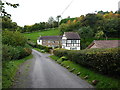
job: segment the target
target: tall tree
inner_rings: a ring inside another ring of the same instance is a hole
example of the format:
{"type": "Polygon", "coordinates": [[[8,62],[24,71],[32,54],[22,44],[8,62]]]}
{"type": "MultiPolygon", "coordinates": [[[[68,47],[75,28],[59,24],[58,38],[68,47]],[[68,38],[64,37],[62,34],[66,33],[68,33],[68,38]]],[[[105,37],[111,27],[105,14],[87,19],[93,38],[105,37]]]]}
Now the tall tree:
{"type": "Polygon", "coordinates": [[[49,23],[52,28],[53,26],[53,22],[55,21],[53,17],[51,17],[53,16],[49,17],[48,22],[49,23]]]}

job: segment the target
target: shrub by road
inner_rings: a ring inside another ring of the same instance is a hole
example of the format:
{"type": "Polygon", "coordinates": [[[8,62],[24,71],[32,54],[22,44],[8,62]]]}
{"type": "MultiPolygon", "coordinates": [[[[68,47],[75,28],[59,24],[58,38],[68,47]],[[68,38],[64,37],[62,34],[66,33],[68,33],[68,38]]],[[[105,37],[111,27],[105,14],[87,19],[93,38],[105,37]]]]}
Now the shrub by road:
{"type": "Polygon", "coordinates": [[[108,49],[89,49],[77,51],[73,50],[58,49],[54,50],[54,55],[58,56],[59,57],[65,56],[69,59],[67,60],[73,61],[81,65],[91,69],[97,72],[107,75],[118,77],[120,76],[120,60],[119,62],[120,58],[120,48],[110,48],[108,49]]]}

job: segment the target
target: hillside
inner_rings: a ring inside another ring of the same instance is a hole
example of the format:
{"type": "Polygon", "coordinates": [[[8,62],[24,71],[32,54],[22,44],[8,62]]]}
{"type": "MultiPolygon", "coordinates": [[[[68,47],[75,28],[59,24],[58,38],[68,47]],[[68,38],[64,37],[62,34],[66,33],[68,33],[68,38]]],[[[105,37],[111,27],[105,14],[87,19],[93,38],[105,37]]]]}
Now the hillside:
{"type": "Polygon", "coordinates": [[[40,35],[43,36],[49,36],[56,35],[60,35],[60,32],[58,28],[54,29],[47,29],[46,31],[42,31],[29,33],[24,33],[24,37],[25,36],[29,39],[31,39],[29,40],[35,43],[37,39],[40,35]]]}

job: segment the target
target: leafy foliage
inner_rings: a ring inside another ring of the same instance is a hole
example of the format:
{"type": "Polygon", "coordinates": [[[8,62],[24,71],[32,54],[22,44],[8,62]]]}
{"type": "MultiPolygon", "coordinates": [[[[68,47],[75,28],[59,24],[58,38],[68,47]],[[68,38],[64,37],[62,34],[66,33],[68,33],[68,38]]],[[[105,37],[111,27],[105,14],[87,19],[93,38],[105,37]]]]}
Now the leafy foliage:
{"type": "Polygon", "coordinates": [[[25,45],[27,41],[27,40],[21,33],[17,32],[7,31],[3,31],[2,38],[2,43],[5,44],[15,46],[25,46],[25,45]]]}
{"type": "Polygon", "coordinates": [[[2,41],[3,45],[2,49],[3,53],[2,51],[2,58],[3,56],[2,60],[4,61],[9,60],[15,60],[23,58],[26,56],[30,55],[31,53],[32,52],[30,48],[27,48],[25,47],[27,40],[22,34],[18,32],[8,31],[3,31],[2,37],[2,41]]]}
{"type": "Polygon", "coordinates": [[[14,60],[21,59],[31,54],[31,52],[32,52],[30,48],[24,48],[19,46],[15,47],[10,46],[12,45],[7,46],[9,45],[3,45],[2,48],[2,52],[3,50],[2,55],[2,60],[5,61],[10,60],[14,60]]]}
{"type": "Polygon", "coordinates": [[[88,27],[83,27],[78,30],[78,32],[80,36],[81,37],[85,39],[85,38],[89,38],[93,37],[94,34],[92,28],[89,27],[91,26],[86,26],[88,27]]]}
{"type": "Polygon", "coordinates": [[[73,73],[80,77],[81,78],[87,80],[87,82],[93,85],[94,85],[95,88],[119,88],[119,82],[120,80],[117,78],[108,77],[108,76],[97,73],[93,71],[88,68],[82,66],[78,64],[73,61],[67,60],[68,61],[64,60],[66,61],[61,61],[61,59],[58,59],[60,58],[54,55],[53,55],[49,57],[56,61],[70,71],[74,68],[75,70],[71,73],[73,73]],[[92,82],[95,80],[99,81],[99,82],[95,84],[95,83],[92,82]],[[89,77],[86,79],[85,78],[87,76],[89,77]]]}
{"type": "Polygon", "coordinates": [[[67,19],[62,19],[60,22],[60,24],[65,23],[67,23],[69,20],[72,21],[76,18],[65,18],[67,19]]]}
{"type": "Polygon", "coordinates": [[[52,50],[52,47],[43,46],[41,45],[37,45],[37,49],[38,48],[45,51],[45,52],[49,52],[51,48],[52,50]]]}
{"type": "Polygon", "coordinates": [[[2,25],[2,29],[3,31],[7,30],[12,31],[17,31],[19,28],[16,22],[11,22],[13,21],[9,18],[4,16],[3,18],[2,16],[2,22],[0,22],[2,25]]]}
{"type": "Polygon", "coordinates": [[[1,0],[0,3],[1,16],[6,16],[10,18],[12,16],[6,12],[5,9],[5,5],[12,6],[10,7],[16,8],[20,5],[18,4],[14,4],[4,1],[1,0]]]}
{"type": "Polygon", "coordinates": [[[14,60],[3,62],[1,63],[3,64],[2,67],[3,65],[2,70],[2,88],[5,88],[3,89],[7,88],[11,88],[12,84],[13,86],[13,82],[15,79],[16,73],[18,72],[19,66],[20,65],[26,61],[27,60],[32,58],[32,55],[29,56],[19,60],[14,60]]]}
{"type": "Polygon", "coordinates": [[[89,13],[85,15],[80,15],[82,16],[75,18],[73,18],[69,19],[71,18],[64,19],[61,21],[61,25],[59,27],[61,34],[65,33],[64,32],[74,31],[72,32],[78,32],[81,38],[81,45],[83,42],[84,46],[82,44],[82,49],[84,49],[88,46],[87,45],[91,43],[88,38],[100,39],[103,38],[107,39],[108,38],[119,38],[120,36],[119,37],[120,29],[120,14],[117,13],[109,12],[98,11],[96,14],[90,13],[89,13]]]}
{"type": "Polygon", "coordinates": [[[67,51],[69,50],[63,49],[54,49],[53,53],[57,56],[59,57],[66,56],[67,55],[67,51]]]}
{"type": "Polygon", "coordinates": [[[54,50],[54,55],[61,57],[62,56],[66,56],[68,59],[69,60],[73,61],[88,68],[90,68],[95,71],[98,72],[108,75],[118,76],[119,78],[120,74],[120,63],[119,61],[120,55],[119,51],[120,53],[120,48],[111,48],[107,49],[88,49],[79,51],[69,50],[64,50],[60,49],[54,50]]]}

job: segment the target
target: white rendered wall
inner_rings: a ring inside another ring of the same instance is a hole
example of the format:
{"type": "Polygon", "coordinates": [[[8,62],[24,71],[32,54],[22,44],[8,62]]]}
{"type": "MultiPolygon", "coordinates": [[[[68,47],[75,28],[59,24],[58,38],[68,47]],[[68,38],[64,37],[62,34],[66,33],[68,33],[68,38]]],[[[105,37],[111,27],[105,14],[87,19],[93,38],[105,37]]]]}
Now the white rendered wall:
{"type": "Polygon", "coordinates": [[[37,43],[38,45],[42,45],[42,40],[37,40],[37,43]],[[39,43],[39,41],[40,41],[40,42],[39,43]]]}
{"type": "MultiPolygon", "coordinates": [[[[77,48],[77,50],[80,50],[80,45],[78,46],[78,44],[73,44],[75,45],[73,46],[66,46],[66,42],[65,44],[62,44],[62,48],[64,48],[70,50],[72,49],[70,48],[77,48]]],[[[80,44],[80,41],[81,40],[76,40],[78,41],[76,42],[80,44]]],[[[68,43],[72,42],[70,41],[72,40],[67,40],[68,43]]]]}

